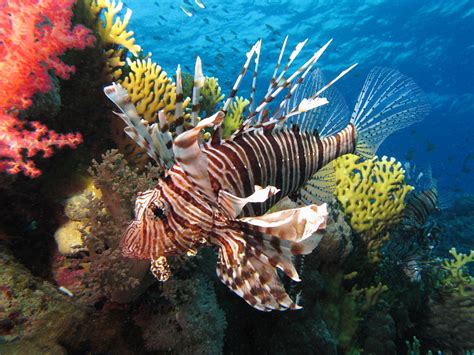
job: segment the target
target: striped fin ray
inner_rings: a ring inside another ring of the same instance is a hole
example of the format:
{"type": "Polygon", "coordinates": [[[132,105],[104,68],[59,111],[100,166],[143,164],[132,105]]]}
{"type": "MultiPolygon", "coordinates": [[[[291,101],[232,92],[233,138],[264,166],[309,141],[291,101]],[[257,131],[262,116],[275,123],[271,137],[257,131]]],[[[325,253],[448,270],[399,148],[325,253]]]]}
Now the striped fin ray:
{"type": "Polygon", "coordinates": [[[220,247],[218,261],[216,271],[218,278],[235,293],[253,307],[261,311],[296,309],[301,308],[293,302],[286,292],[282,285],[276,269],[267,263],[263,262],[250,252],[250,248],[244,249],[246,257],[238,263],[226,263],[225,253],[226,249],[220,247]]]}
{"type": "Polygon", "coordinates": [[[146,150],[147,154],[154,160],[164,169],[168,169],[173,165],[174,161],[172,150],[172,136],[169,131],[169,127],[163,117],[159,118],[158,123],[149,124],[146,120],[141,119],[126,90],[120,84],[115,83],[104,88],[104,92],[109,99],[120,109],[122,113],[115,113],[127,124],[124,129],[125,133],[141,147],[146,150]]]}
{"type": "Polygon", "coordinates": [[[286,46],[288,39],[288,35],[286,36],[281,49],[278,60],[275,67],[274,72],[270,81],[267,91],[266,95],[269,95],[271,92],[272,88],[274,88],[275,87],[277,82],[276,80],[276,76],[280,67],[282,58],[284,54],[286,47],[286,46]]]}
{"type": "MultiPolygon", "coordinates": [[[[283,89],[287,87],[302,73],[310,66],[314,66],[318,60],[327,48],[332,41],[331,38],[325,45],[315,52],[313,56],[308,60],[300,67],[290,76],[286,79],[281,79],[279,83],[277,80],[277,86],[268,94],[264,97],[254,113],[253,116],[257,113],[259,113],[272,101],[276,98],[283,89]]],[[[252,118],[251,114],[248,119],[252,118]]]]}
{"type": "Polygon", "coordinates": [[[195,128],[197,121],[200,108],[199,100],[200,96],[200,91],[204,84],[205,79],[202,70],[202,63],[199,55],[196,60],[195,67],[195,71],[193,85],[192,109],[191,121],[191,125],[195,128]]]}
{"type": "MultiPolygon", "coordinates": [[[[342,130],[347,124],[350,116],[348,107],[343,96],[337,89],[332,86],[325,91],[325,97],[329,104],[320,106],[312,110],[301,113],[292,119],[286,121],[286,125],[291,127],[293,124],[297,124],[301,131],[313,132],[317,131],[319,136],[323,138],[334,134],[342,130]]],[[[323,74],[319,68],[315,68],[311,73],[304,85],[300,86],[289,103],[287,112],[291,111],[290,107],[293,108],[306,97],[311,97],[323,87],[325,86],[326,82],[323,74]]]]}
{"type": "Polygon", "coordinates": [[[335,165],[334,161],[327,164],[312,176],[301,189],[301,196],[300,198],[305,205],[327,203],[331,202],[334,198],[336,187],[335,165]]]}
{"type": "Polygon", "coordinates": [[[258,40],[249,52],[245,53],[247,58],[242,69],[233,86],[232,90],[225,103],[222,110],[225,113],[227,113],[231,103],[237,93],[238,89],[243,78],[246,73],[247,70],[251,60],[254,55],[257,51],[257,50],[260,51],[261,44],[261,40],[258,40]]]}
{"type": "Polygon", "coordinates": [[[202,195],[212,204],[217,201],[217,197],[211,185],[208,169],[208,163],[206,155],[202,152],[198,140],[200,133],[203,128],[210,127],[221,123],[224,118],[224,113],[220,111],[215,114],[201,121],[194,127],[189,130],[184,132],[174,139],[173,150],[177,161],[186,174],[187,177],[202,195]]]}
{"type": "Polygon", "coordinates": [[[239,231],[239,235],[235,232],[227,233],[225,239],[221,236],[216,243],[221,246],[217,271],[218,277],[239,296],[245,299],[247,303],[262,311],[293,309],[301,308],[293,302],[286,292],[277,273],[277,267],[294,281],[301,281],[292,260],[292,256],[308,254],[318,245],[322,236],[313,233],[320,228],[325,228],[327,216],[326,205],[318,206],[313,205],[274,213],[258,217],[248,217],[230,221],[234,231],[239,231]]]}
{"type": "Polygon", "coordinates": [[[176,104],[175,113],[176,135],[178,135],[184,131],[184,124],[183,107],[183,103],[184,97],[182,87],[182,78],[180,65],[178,65],[176,73],[176,104]]]}
{"type": "MultiPolygon", "coordinates": [[[[307,43],[308,39],[298,43],[293,51],[290,55],[289,60],[276,79],[274,77],[270,82],[269,90],[266,96],[270,97],[273,89],[275,89],[283,79],[285,74],[301,51],[307,43]]],[[[258,118],[256,121],[258,124],[262,123],[263,111],[260,111],[258,118]]],[[[284,46],[282,46],[282,50],[284,50],[288,36],[287,38],[285,38],[284,46]]],[[[280,62],[283,52],[280,54],[279,63],[280,62]]],[[[280,66],[278,62],[277,68],[280,66]]],[[[278,72],[275,72],[275,76],[276,74],[278,72]]]]}
{"type": "MultiPolygon", "coordinates": [[[[232,140],[246,130],[250,129],[252,124],[255,128],[261,125],[274,125],[274,121],[263,123],[265,117],[267,117],[267,113],[265,109],[269,103],[273,101],[279,94],[282,90],[293,84],[293,81],[299,76],[308,72],[313,67],[332,41],[331,38],[326,44],[313,54],[314,55],[300,67],[287,79],[282,78],[279,82],[275,79],[276,84],[271,86],[269,91],[262,100],[254,112],[250,114],[240,127],[231,137],[232,140]],[[256,120],[255,119],[256,114],[260,114],[256,120]]],[[[305,41],[298,44],[297,48],[293,52],[289,59],[297,55],[306,41],[305,41]]],[[[290,91],[290,95],[285,98],[285,103],[291,96],[291,89],[290,91]]],[[[302,79],[296,84],[298,86],[302,79]]],[[[279,108],[283,107],[285,104],[279,106],[279,108]]],[[[293,91],[297,89],[295,86],[293,91]]],[[[297,113],[292,113],[293,115],[297,113]]],[[[278,63],[277,67],[279,67],[278,63]]]]}
{"type": "Polygon", "coordinates": [[[429,112],[430,108],[425,95],[412,79],[393,69],[376,67],[370,72],[363,86],[350,121],[356,127],[358,136],[357,151],[361,156],[371,156],[375,153],[382,142],[392,133],[424,119],[429,112]]]}
{"type": "Polygon", "coordinates": [[[249,101],[249,112],[252,113],[254,109],[254,100],[256,89],[256,85],[258,73],[258,69],[260,56],[261,46],[262,40],[260,39],[257,43],[256,53],[255,60],[255,65],[253,77],[252,82],[251,93],[249,101]]]}
{"type": "Polygon", "coordinates": [[[329,102],[326,97],[322,98],[319,96],[324,92],[340,79],[344,76],[355,67],[357,63],[352,65],[348,68],[344,70],[335,78],[325,85],[310,97],[308,98],[304,98],[301,102],[285,115],[278,118],[281,126],[288,118],[314,109],[328,104],[329,102]]]}

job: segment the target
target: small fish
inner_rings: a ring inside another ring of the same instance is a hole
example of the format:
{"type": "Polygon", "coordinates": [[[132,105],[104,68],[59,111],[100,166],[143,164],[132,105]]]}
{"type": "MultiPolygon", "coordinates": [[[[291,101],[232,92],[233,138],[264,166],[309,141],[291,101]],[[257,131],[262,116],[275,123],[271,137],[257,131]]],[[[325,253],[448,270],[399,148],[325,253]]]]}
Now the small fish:
{"type": "Polygon", "coordinates": [[[159,2],[155,1],[154,4],[159,7],[160,7],[160,6],[159,2]]]}
{"type": "Polygon", "coordinates": [[[180,8],[188,17],[192,17],[193,16],[192,12],[188,10],[188,9],[181,5],[180,4],[180,8]]]}
{"type": "Polygon", "coordinates": [[[206,35],[205,38],[206,40],[212,43],[214,43],[214,42],[211,37],[210,39],[210,36],[206,35]]]}
{"type": "Polygon", "coordinates": [[[59,291],[72,298],[73,296],[74,298],[74,294],[70,290],[63,286],[60,286],[58,289],[59,291]]]}
{"type": "Polygon", "coordinates": [[[203,21],[207,24],[211,23],[210,22],[208,18],[203,18],[203,21]]]}
{"type": "Polygon", "coordinates": [[[166,17],[165,17],[162,15],[158,15],[158,17],[164,21],[167,21],[166,17]]]}
{"type": "Polygon", "coordinates": [[[202,9],[205,9],[205,7],[204,3],[200,0],[195,0],[196,5],[202,9]]]}
{"type": "Polygon", "coordinates": [[[426,144],[426,151],[429,152],[433,152],[435,150],[436,146],[435,144],[430,141],[427,141],[426,144]]]}

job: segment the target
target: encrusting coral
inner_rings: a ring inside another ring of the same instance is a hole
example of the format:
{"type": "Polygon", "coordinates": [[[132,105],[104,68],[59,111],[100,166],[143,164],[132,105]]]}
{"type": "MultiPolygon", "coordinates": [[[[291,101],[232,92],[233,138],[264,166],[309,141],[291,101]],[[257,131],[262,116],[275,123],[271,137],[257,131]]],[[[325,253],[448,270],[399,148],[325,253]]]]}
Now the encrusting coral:
{"type": "Polygon", "coordinates": [[[405,205],[405,197],[413,188],[404,182],[404,171],[401,165],[393,158],[389,159],[385,156],[381,158],[362,159],[356,155],[348,154],[336,159],[336,197],[341,204],[345,213],[350,219],[350,223],[355,232],[360,233],[369,253],[369,259],[374,262],[379,260],[378,252],[383,241],[388,238],[388,229],[400,221],[405,205]]]}

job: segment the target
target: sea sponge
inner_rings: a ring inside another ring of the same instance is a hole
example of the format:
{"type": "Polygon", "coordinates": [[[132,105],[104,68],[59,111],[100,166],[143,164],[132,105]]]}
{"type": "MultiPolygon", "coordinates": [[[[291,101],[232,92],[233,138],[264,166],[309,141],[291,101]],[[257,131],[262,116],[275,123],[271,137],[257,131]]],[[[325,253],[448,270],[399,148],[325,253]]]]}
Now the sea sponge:
{"type": "Polygon", "coordinates": [[[371,261],[378,261],[378,251],[383,241],[389,238],[387,232],[389,228],[400,221],[405,205],[405,196],[414,188],[404,182],[404,171],[400,163],[393,158],[382,157],[382,158],[375,157],[365,160],[355,155],[348,154],[336,159],[336,195],[345,213],[350,219],[350,223],[355,232],[360,233],[369,253],[371,261]]]}
{"type": "Polygon", "coordinates": [[[56,231],[54,236],[58,247],[58,251],[63,255],[70,256],[87,249],[84,244],[83,235],[83,231],[89,231],[85,223],[90,216],[90,197],[95,197],[99,198],[103,195],[100,190],[96,188],[91,179],[89,179],[86,183],[83,191],[71,197],[66,201],[65,214],[68,218],[68,221],[61,225],[56,231]]]}
{"type": "Polygon", "coordinates": [[[73,221],[69,220],[64,224],[56,231],[54,236],[58,247],[58,250],[62,255],[69,256],[73,255],[81,251],[86,250],[82,237],[81,229],[84,228],[84,224],[79,221],[73,221]]]}

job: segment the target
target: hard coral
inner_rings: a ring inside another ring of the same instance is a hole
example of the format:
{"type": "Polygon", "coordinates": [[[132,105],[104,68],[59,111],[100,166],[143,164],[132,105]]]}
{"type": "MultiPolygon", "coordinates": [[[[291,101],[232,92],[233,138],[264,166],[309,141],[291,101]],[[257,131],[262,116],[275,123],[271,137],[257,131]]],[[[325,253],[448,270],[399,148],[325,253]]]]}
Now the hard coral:
{"type": "Polygon", "coordinates": [[[405,205],[405,197],[413,188],[404,182],[404,171],[399,163],[393,158],[389,159],[385,157],[362,160],[356,155],[348,154],[336,159],[336,178],[337,182],[336,195],[350,221],[351,226],[356,232],[361,234],[363,240],[371,254],[372,261],[378,261],[377,251],[380,247],[383,240],[388,238],[387,229],[400,221],[405,205]]]}
{"type": "Polygon", "coordinates": [[[75,68],[60,61],[58,57],[69,49],[82,49],[93,44],[93,37],[89,34],[89,30],[82,26],[71,26],[72,7],[75,1],[71,0],[56,1],[52,0],[8,0],[0,3],[0,71],[3,75],[0,91],[0,170],[12,174],[22,172],[26,175],[36,178],[40,173],[31,158],[41,151],[46,158],[52,154],[52,147],[76,146],[81,140],[80,134],[70,134],[64,135],[48,130],[46,126],[38,122],[27,123],[19,118],[18,114],[31,106],[33,94],[48,92],[53,86],[49,71],[53,71],[60,78],[67,79],[75,68]]]}

